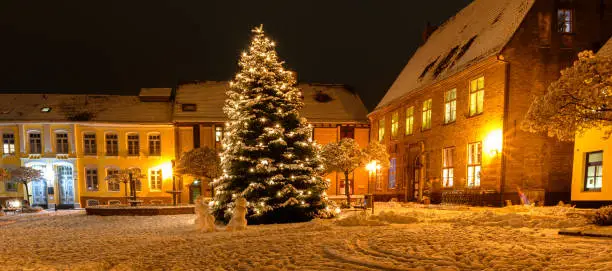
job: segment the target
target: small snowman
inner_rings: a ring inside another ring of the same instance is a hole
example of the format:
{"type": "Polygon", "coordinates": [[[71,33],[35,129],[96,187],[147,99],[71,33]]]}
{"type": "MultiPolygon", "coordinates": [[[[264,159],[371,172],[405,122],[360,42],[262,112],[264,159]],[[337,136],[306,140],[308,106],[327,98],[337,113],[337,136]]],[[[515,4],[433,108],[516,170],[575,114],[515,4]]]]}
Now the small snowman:
{"type": "Polygon", "coordinates": [[[247,203],[246,198],[240,197],[235,200],[235,206],[233,210],[233,215],[230,221],[227,226],[226,231],[238,231],[245,230],[247,226],[246,214],[247,214],[247,203]]]}
{"type": "Polygon", "coordinates": [[[204,201],[202,197],[198,197],[195,202],[195,210],[196,216],[195,223],[197,230],[204,232],[215,232],[215,218],[210,214],[209,210],[209,206],[208,202],[204,201]]]}

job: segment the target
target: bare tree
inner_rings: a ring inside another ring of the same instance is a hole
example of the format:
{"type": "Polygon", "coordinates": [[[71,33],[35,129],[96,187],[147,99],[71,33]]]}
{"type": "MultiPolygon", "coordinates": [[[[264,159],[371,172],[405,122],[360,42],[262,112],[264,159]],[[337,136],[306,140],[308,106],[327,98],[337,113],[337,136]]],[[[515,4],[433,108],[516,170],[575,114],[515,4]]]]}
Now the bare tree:
{"type": "MultiPolygon", "coordinates": [[[[215,150],[208,147],[204,147],[202,148],[195,148],[183,154],[182,155],[177,164],[176,171],[179,174],[189,175],[199,179],[206,178],[213,180],[221,176],[222,171],[220,158],[218,154],[215,150]]],[[[212,190],[214,194],[214,188],[212,190]]]]}
{"type": "Polygon", "coordinates": [[[20,183],[24,186],[26,193],[26,200],[28,207],[30,204],[29,200],[30,196],[29,192],[28,183],[35,181],[40,181],[42,178],[42,171],[33,168],[25,167],[20,167],[10,171],[10,177],[12,181],[20,183]]]}
{"type": "Polygon", "coordinates": [[[107,176],[106,179],[109,183],[123,183],[125,187],[125,194],[126,200],[128,197],[128,183],[130,186],[130,197],[133,202],[134,206],[137,199],[136,190],[136,181],[146,178],[146,175],[142,174],[141,170],[138,168],[127,168],[125,169],[120,169],[115,173],[107,176]]]}
{"type": "Polygon", "coordinates": [[[589,129],[598,128],[603,129],[608,137],[612,131],[610,124],[612,124],[612,57],[595,56],[592,51],[585,51],[578,54],[579,59],[574,62],[573,66],[562,71],[560,78],[549,86],[547,92],[533,101],[522,125],[523,130],[544,133],[563,141],[573,141],[577,133],[581,134],[589,129]]]}

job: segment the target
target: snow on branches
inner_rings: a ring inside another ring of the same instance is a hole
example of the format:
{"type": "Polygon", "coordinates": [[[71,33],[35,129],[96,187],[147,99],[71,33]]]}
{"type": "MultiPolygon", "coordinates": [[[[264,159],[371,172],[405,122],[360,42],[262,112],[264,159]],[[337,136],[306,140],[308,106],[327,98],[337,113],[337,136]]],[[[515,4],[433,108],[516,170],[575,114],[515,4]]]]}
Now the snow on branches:
{"type": "Polygon", "coordinates": [[[603,129],[608,137],[612,131],[611,127],[612,121],[612,58],[594,55],[592,51],[585,51],[578,54],[579,59],[570,67],[561,72],[561,77],[550,85],[545,95],[538,97],[533,101],[522,125],[523,129],[532,132],[542,132],[563,141],[573,141],[575,136],[593,128],[603,129]]]}

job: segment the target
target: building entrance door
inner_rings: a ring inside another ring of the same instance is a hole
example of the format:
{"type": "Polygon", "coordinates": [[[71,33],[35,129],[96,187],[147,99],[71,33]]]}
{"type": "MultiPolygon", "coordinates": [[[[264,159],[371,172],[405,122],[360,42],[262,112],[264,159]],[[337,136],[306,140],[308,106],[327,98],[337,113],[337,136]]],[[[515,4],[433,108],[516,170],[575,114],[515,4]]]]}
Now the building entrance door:
{"type": "Polygon", "coordinates": [[[189,200],[190,204],[193,204],[194,203],[196,198],[200,196],[202,193],[202,188],[200,183],[201,182],[196,180],[190,185],[189,186],[189,200]]]}
{"type": "Polygon", "coordinates": [[[58,180],[59,190],[59,197],[60,201],[59,201],[61,205],[74,205],[74,183],[72,167],[70,166],[57,166],[56,171],[58,180]]]}
{"type": "MultiPolygon", "coordinates": [[[[31,187],[30,192],[32,195],[32,200],[31,205],[36,206],[42,206],[46,207],[48,203],[47,200],[47,180],[43,178],[37,180],[33,180],[30,184],[31,187]]],[[[45,165],[33,165],[32,168],[40,171],[44,174],[46,167],[45,165]]]]}

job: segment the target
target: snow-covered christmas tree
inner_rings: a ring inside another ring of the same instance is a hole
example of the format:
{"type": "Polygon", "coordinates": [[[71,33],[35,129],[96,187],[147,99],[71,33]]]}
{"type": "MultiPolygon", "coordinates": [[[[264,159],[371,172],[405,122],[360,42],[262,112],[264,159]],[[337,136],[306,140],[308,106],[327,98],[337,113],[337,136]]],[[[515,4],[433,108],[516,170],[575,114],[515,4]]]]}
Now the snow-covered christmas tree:
{"type": "Polygon", "coordinates": [[[248,212],[247,217],[250,224],[267,223],[279,223],[305,221],[328,213],[325,191],[328,185],[321,175],[323,166],[319,154],[319,147],[312,139],[312,127],[298,114],[303,105],[301,92],[296,86],[296,79],[294,73],[283,68],[283,63],[276,54],[274,42],[265,36],[262,25],[253,30],[254,34],[248,51],[243,53],[239,62],[239,71],[230,85],[224,110],[229,120],[226,124],[226,132],[223,141],[224,150],[221,157],[224,174],[215,183],[216,192],[213,212],[218,220],[229,221],[236,198],[244,197],[247,201],[248,212]]]}

